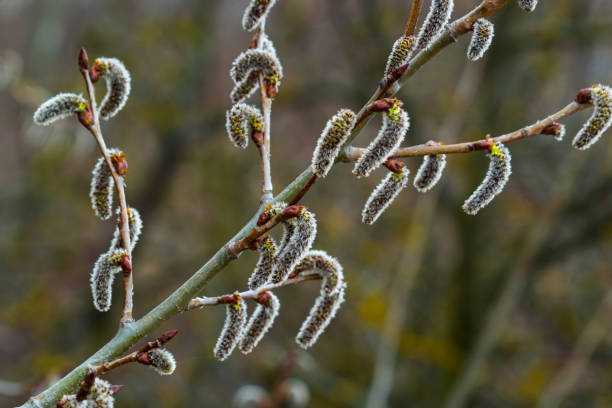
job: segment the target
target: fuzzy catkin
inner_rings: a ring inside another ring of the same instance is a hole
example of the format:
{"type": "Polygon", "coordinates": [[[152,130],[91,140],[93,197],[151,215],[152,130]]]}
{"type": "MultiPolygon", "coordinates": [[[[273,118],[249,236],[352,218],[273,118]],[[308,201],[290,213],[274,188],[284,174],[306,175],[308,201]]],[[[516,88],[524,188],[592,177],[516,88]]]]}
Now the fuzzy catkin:
{"type": "Polygon", "coordinates": [[[163,348],[156,348],[149,351],[148,355],[152,363],[151,365],[154,370],[160,375],[171,375],[175,371],[176,367],[176,361],[172,353],[167,350],[163,348]]]}
{"type": "Polygon", "coordinates": [[[269,52],[261,49],[250,49],[243,52],[234,60],[230,73],[231,78],[238,84],[243,81],[253,72],[261,73],[266,77],[277,76],[279,80],[282,79],[283,73],[282,66],[276,56],[269,52]]]}
{"type": "Polygon", "coordinates": [[[271,277],[269,283],[279,283],[285,280],[289,274],[301,260],[304,255],[311,247],[316,237],[317,225],[315,215],[306,209],[302,209],[297,217],[289,219],[285,222],[292,227],[287,227],[290,232],[286,232],[283,242],[274,261],[271,277]]]}
{"type": "Polygon", "coordinates": [[[257,244],[257,250],[259,253],[259,259],[248,281],[248,287],[252,290],[256,289],[265,284],[269,279],[272,272],[273,265],[276,252],[276,244],[273,238],[265,234],[264,235],[257,244]]]}
{"type": "Polygon", "coordinates": [[[87,400],[92,401],[95,408],[110,408],[114,407],[114,393],[112,390],[111,385],[108,381],[98,378],[96,378],[93,386],[87,400]]]}
{"type": "Polygon", "coordinates": [[[243,101],[252,95],[256,90],[259,85],[259,73],[255,71],[252,71],[245,80],[235,85],[230,94],[230,100],[235,104],[243,101]]]}
{"type": "Polygon", "coordinates": [[[90,282],[94,306],[98,311],[105,312],[109,310],[112,302],[112,284],[114,280],[114,275],[122,271],[121,264],[122,258],[127,254],[122,250],[115,250],[104,253],[100,256],[94,265],[90,279],[90,282]]]}
{"type": "Polygon", "coordinates": [[[341,287],[344,281],[343,268],[336,258],[332,257],[322,250],[309,250],[293,271],[302,276],[312,273],[318,273],[322,276],[321,295],[326,296],[336,293],[341,287]]]}
{"type": "Polygon", "coordinates": [[[90,187],[90,197],[91,205],[95,215],[99,218],[103,220],[109,219],[112,213],[113,192],[115,184],[110,170],[106,162],[104,157],[100,157],[96,163],[92,172],[92,177],[90,187]]]}
{"type": "Polygon", "coordinates": [[[223,361],[229,357],[242,337],[247,317],[247,305],[245,301],[240,299],[238,303],[226,304],[226,318],[225,323],[214,349],[214,355],[218,360],[223,361]]]}
{"type": "Polygon", "coordinates": [[[403,36],[398,38],[393,45],[392,50],[388,58],[385,70],[385,75],[388,75],[404,64],[408,63],[413,50],[414,50],[415,40],[414,36],[403,36]]]}
{"type": "Polygon", "coordinates": [[[331,321],[335,316],[337,311],[345,299],[344,299],[346,284],[343,284],[334,294],[326,296],[321,295],[316,299],[315,303],[311,309],[309,315],[303,323],[296,337],[296,341],[298,345],[305,349],[310,347],[315,344],[320,335],[325,331],[331,321]]]}
{"type": "Polygon", "coordinates": [[[481,183],[473,193],[464,203],[462,207],[467,214],[474,215],[493,200],[504,188],[511,174],[511,155],[509,149],[502,143],[496,142],[492,147],[490,152],[487,154],[490,159],[489,167],[485,177],[481,183]]]}
{"type": "Polygon", "coordinates": [[[376,221],[395,199],[400,192],[405,188],[408,182],[409,169],[405,169],[400,173],[389,172],[372,192],[365,204],[362,213],[362,221],[364,224],[371,225],[376,221]]]}
{"type": "Polygon", "coordinates": [[[97,66],[101,76],[106,80],[107,91],[100,105],[99,112],[101,118],[107,120],[113,117],[125,106],[131,90],[131,77],[129,72],[121,61],[115,58],[103,58],[97,58],[93,67],[97,66]]]}
{"type": "Polygon", "coordinates": [[[518,0],[518,3],[519,7],[528,12],[532,12],[536,8],[538,1],[539,0],[518,0]]]}
{"type": "Polygon", "coordinates": [[[245,12],[243,16],[242,23],[243,28],[248,31],[252,31],[257,28],[262,21],[267,17],[267,15],[276,2],[276,0],[251,0],[251,1],[245,12]]]}
{"type": "Polygon", "coordinates": [[[479,18],[473,25],[473,32],[470,44],[467,52],[467,56],[470,61],[475,61],[481,58],[491,45],[494,35],[494,25],[489,21],[483,18],[479,18]]]}
{"type": "Polygon", "coordinates": [[[319,139],[313,155],[311,166],[313,173],[322,178],[326,176],[332,167],[342,145],[351,133],[355,124],[356,116],[352,110],[346,109],[342,109],[331,118],[327,123],[319,139]]]}
{"type": "Polygon", "coordinates": [[[72,93],[61,93],[44,102],[35,112],[33,116],[33,119],[36,124],[46,126],[56,121],[70,116],[80,112],[84,112],[87,108],[87,103],[83,96],[72,93]]]}
{"type": "Polygon", "coordinates": [[[383,124],[377,136],[368,146],[363,154],[356,163],[352,173],[358,177],[366,177],[388,159],[401,144],[409,128],[410,123],[408,115],[401,107],[401,103],[397,103],[387,112],[383,114],[383,124]]]}
{"type": "Polygon", "coordinates": [[[426,155],[413,181],[414,187],[420,192],[426,192],[433,188],[437,184],[441,177],[446,166],[446,155],[442,154],[437,155],[426,155]]]}
{"type": "MultiPolygon", "coordinates": [[[[135,247],[139,240],[143,227],[143,223],[140,214],[136,209],[132,207],[127,207],[128,217],[128,225],[130,237],[130,251],[133,251],[135,247]]],[[[111,241],[110,250],[122,248],[121,233],[118,225],[115,229],[113,237],[111,241]]],[[[119,225],[121,218],[121,211],[119,206],[116,211],[117,217],[117,222],[119,225]]]]}
{"type": "Polygon", "coordinates": [[[426,48],[437,36],[449,20],[454,6],[454,0],[431,0],[430,8],[417,37],[417,41],[416,50],[420,50],[426,48]]]}
{"type": "Polygon", "coordinates": [[[250,353],[258,344],[272,326],[278,314],[280,306],[280,303],[278,299],[273,293],[267,292],[270,296],[267,304],[258,304],[250,319],[245,327],[243,336],[240,342],[240,350],[245,354],[250,353]]]}
{"type": "Polygon", "coordinates": [[[236,147],[245,148],[247,147],[250,136],[253,131],[263,131],[263,117],[259,109],[250,105],[242,103],[237,103],[228,110],[226,114],[226,129],[230,140],[236,147]]]}
{"type": "Polygon", "coordinates": [[[591,97],[594,106],[594,110],[592,115],[575,137],[572,143],[575,148],[582,150],[587,149],[599,140],[602,135],[612,124],[612,88],[598,84],[591,89],[591,97]]]}

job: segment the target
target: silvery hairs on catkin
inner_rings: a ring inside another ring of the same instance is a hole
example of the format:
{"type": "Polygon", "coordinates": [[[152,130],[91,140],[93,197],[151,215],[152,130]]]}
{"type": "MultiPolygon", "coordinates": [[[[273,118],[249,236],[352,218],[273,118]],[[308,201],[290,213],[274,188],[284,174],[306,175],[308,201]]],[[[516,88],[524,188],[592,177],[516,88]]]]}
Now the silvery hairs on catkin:
{"type": "Polygon", "coordinates": [[[343,269],[340,263],[333,257],[321,250],[310,250],[305,255],[297,266],[295,267],[294,272],[301,276],[307,276],[313,274],[318,274],[322,276],[321,291],[321,295],[325,296],[334,294],[340,289],[344,281],[343,269]]]}
{"type": "MultiPolygon", "coordinates": [[[[109,219],[112,213],[113,192],[115,184],[110,170],[106,162],[104,157],[100,157],[96,163],[92,172],[92,177],[90,185],[90,197],[91,205],[95,215],[99,218],[103,220],[109,219]]],[[[109,155],[116,151],[112,149],[109,151],[109,155]]]]}
{"type": "Polygon", "coordinates": [[[596,85],[591,90],[590,95],[594,106],[594,110],[592,115],[575,137],[572,143],[575,148],[582,150],[587,149],[599,140],[604,132],[612,125],[612,88],[601,85],[596,85]]]}
{"type": "Polygon", "coordinates": [[[336,314],[344,299],[346,284],[343,284],[334,294],[327,296],[322,295],[318,296],[308,316],[302,325],[296,337],[297,344],[303,348],[306,349],[314,345],[317,340],[327,327],[336,314]]]}
{"type": "Polygon", "coordinates": [[[85,111],[87,107],[87,103],[83,96],[72,93],[61,93],[44,102],[35,112],[33,116],[33,119],[36,124],[46,126],[56,121],[73,115],[85,111]]]}
{"type": "Polygon", "coordinates": [[[256,244],[259,257],[258,261],[248,281],[248,285],[249,289],[253,290],[258,288],[265,284],[269,279],[271,274],[276,253],[276,243],[273,238],[266,234],[264,234],[258,241],[256,244]]]}
{"type": "Polygon", "coordinates": [[[509,149],[502,143],[496,141],[487,155],[490,159],[489,167],[485,177],[481,183],[473,193],[464,203],[462,207],[467,214],[473,215],[477,214],[480,210],[492,201],[504,188],[511,174],[511,155],[509,149]]]}
{"type": "Polygon", "coordinates": [[[119,249],[107,252],[101,255],[95,263],[90,278],[90,282],[94,306],[98,311],[105,312],[109,310],[112,302],[112,284],[114,280],[114,275],[122,271],[121,264],[123,257],[127,255],[124,250],[119,249]]]}
{"type": "Polygon", "coordinates": [[[437,184],[441,177],[446,166],[446,155],[442,154],[437,155],[426,155],[423,159],[422,163],[418,170],[413,182],[414,187],[420,192],[426,192],[432,189],[437,184]]]}
{"type": "Polygon", "coordinates": [[[454,0],[431,0],[430,8],[417,37],[417,44],[415,50],[418,51],[427,47],[438,35],[449,20],[453,10],[454,4],[454,0]]]}
{"type": "Polygon", "coordinates": [[[226,129],[230,140],[236,147],[245,148],[247,147],[250,136],[253,131],[263,131],[263,117],[260,110],[253,106],[243,103],[237,103],[230,108],[226,114],[226,129]]]}
{"type": "Polygon", "coordinates": [[[242,353],[247,354],[251,352],[259,343],[272,326],[278,314],[280,306],[280,303],[277,297],[271,292],[266,292],[266,304],[257,304],[256,308],[246,326],[239,346],[242,353]]]}
{"type": "Polygon", "coordinates": [[[480,18],[473,24],[473,32],[470,44],[467,52],[467,56],[470,61],[475,61],[483,57],[484,53],[487,51],[491,44],[494,36],[494,25],[484,18],[480,18]]]}
{"type": "Polygon", "coordinates": [[[331,118],[328,121],[318,140],[313,156],[311,166],[313,173],[322,178],[326,176],[333,165],[338,155],[343,144],[351,133],[356,121],[356,115],[352,110],[346,109],[342,109],[331,118]]]}
{"type": "Polygon", "coordinates": [[[518,3],[519,7],[528,12],[532,12],[536,8],[538,1],[539,0],[518,0],[518,3]]]}
{"type": "Polygon", "coordinates": [[[276,0],[251,0],[243,16],[242,23],[243,28],[248,31],[252,31],[256,29],[259,25],[267,16],[270,10],[276,2],[276,0]]]}
{"type": "Polygon", "coordinates": [[[366,202],[362,211],[362,221],[364,224],[371,225],[376,221],[395,199],[400,192],[406,187],[409,179],[409,169],[402,169],[404,170],[400,173],[389,172],[372,192],[366,202]]]}
{"type": "MultiPolygon", "coordinates": [[[[136,246],[139,240],[143,227],[143,223],[139,212],[133,207],[127,207],[128,219],[128,223],[130,238],[131,251],[133,251],[136,246]]],[[[117,249],[122,247],[121,240],[121,235],[119,226],[118,226],[121,219],[121,211],[119,206],[116,211],[117,217],[117,226],[115,229],[113,237],[110,245],[110,249],[117,249]]]]}
{"type": "Polygon", "coordinates": [[[163,348],[156,348],[151,350],[147,353],[151,362],[151,367],[160,375],[171,375],[175,371],[176,367],[176,361],[172,353],[167,350],[163,348]]]}
{"type": "Polygon", "coordinates": [[[240,299],[238,303],[226,304],[226,317],[224,326],[214,348],[214,355],[218,360],[223,361],[229,357],[242,337],[247,317],[247,305],[245,301],[240,299]]]}
{"type": "Polygon", "coordinates": [[[104,78],[107,86],[107,91],[100,105],[99,112],[102,119],[108,120],[117,114],[125,105],[128,99],[131,89],[131,76],[123,63],[119,60],[115,58],[106,58],[102,57],[96,59],[94,63],[94,68],[97,64],[99,67],[100,76],[104,78]]]}
{"type": "Polygon", "coordinates": [[[385,75],[388,75],[401,66],[409,62],[409,59],[414,49],[415,44],[415,40],[414,36],[406,36],[404,35],[396,40],[393,45],[392,50],[388,58],[385,70],[385,75]]]}

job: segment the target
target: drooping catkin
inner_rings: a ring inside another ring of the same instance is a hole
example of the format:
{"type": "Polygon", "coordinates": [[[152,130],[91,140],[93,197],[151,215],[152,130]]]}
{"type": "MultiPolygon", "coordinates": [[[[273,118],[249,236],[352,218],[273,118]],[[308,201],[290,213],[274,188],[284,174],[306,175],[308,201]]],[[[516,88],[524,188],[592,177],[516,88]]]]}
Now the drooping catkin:
{"type": "Polygon", "coordinates": [[[302,325],[296,337],[297,344],[306,349],[313,345],[328,326],[331,321],[335,316],[337,311],[344,301],[346,282],[340,286],[339,290],[332,294],[326,296],[322,295],[318,296],[308,316],[302,325]]]}
{"type": "Polygon", "coordinates": [[[509,149],[502,143],[496,142],[492,146],[490,152],[487,154],[490,159],[489,167],[485,177],[481,183],[473,193],[464,203],[462,207],[467,214],[474,215],[481,209],[491,202],[504,188],[511,174],[511,155],[509,149]]]}
{"type": "Polygon", "coordinates": [[[231,78],[237,83],[244,81],[249,75],[253,71],[261,73],[266,77],[277,76],[279,80],[282,79],[283,73],[282,66],[276,56],[266,50],[258,49],[250,49],[243,52],[234,60],[230,73],[231,78]]]}
{"type": "Polygon", "coordinates": [[[156,348],[151,350],[147,353],[149,358],[151,361],[151,366],[158,374],[163,375],[171,375],[175,371],[176,367],[176,361],[172,353],[167,350],[163,348],[156,348]]]}
{"type": "Polygon", "coordinates": [[[73,93],[60,93],[40,105],[33,115],[33,119],[36,124],[46,126],[56,121],[81,112],[85,112],[87,108],[87,102],[82,95],[78,95],[73,93]]]}
{"type": "Polygon", "coordinates": [[[226,114],[226,128],[230,141],[237,147],[246,148],[250,137],[253,132],[263,132],[263,117],[259,109],[250,105],[242,103],[237,103],[230,108],[226,114]]]}
{"type": "Polygon", "coordinates": [[[351,133],[356,121],[356,115],[352,110],[346,109],[342,109],[331,118],[327,123],[319,139],[313,155],[311,166],[313,173],[322,178],[326,176],[333,165],[335,160],[339,153],[341,147],[351,133]]]}
{"type": "Polygon", "coordinates": [[[401,66],[409,62],[409,59],[414,49],[415,41],[414,36],[403,36],[398,38],[393,45],[391,53],[389,55],[385,70],[385,75],[388,75],[401,66]]]}
{"type": "Polygon", "coordinates": [[[298,216],[285,221],[287,228],[276,257],[274,263],[269,283],[278,283],[284,281],[290,273],[300,261],[304,255],[311,247],[316,237],[317,227],[315,214],[302,207],[298,216]]]}
{"type": "Polygon", "coordinates": [[[259,85],[259,73],[255,71],[252,71],[245,80],[235,85],[233,89],[230,94],[230,99],[234,105],[235,104],[243,101],[252,95],[256,90],[259,85]]]}
{"type": "Polygon", "coordinates": [[[408,115],[401,107],[402,103],[398,101],[387,112],[383,113],[383,124],[377,136],[368,146],[355,165],[353,172],[357,177],[366,177],[383,163],[390,157],[403,141],[410,124],[408,115]]]}
{"type": "Polygon", "coordinates": [[[539,0],[518,0],[518,3],[519,7],[528,12],[532,12],[536,8],[538,1],[539,0]]]}
{"type": "Polygon", "coordinates": [[[121,265],[123,258],[127,256],[126,252],[122,250],[115,250],[104,253],[100,256],[94,265],[90,279],[91,288],[93,299],[94,307],[101,312],[105,312],[110,309],[112,298],[112,284],[114,279],[114,275],[122,271],[121,265]]]}
{"type": "Polygon", "coordinates": [[[594,110],[592,115],[575,137],[572,143],[575,148],[582,150],[587,149],[599,140],[602,135],[612,124],[612,88],[602,85],[596,85],[591,90],[590,94],[592,102],[594,106],[594,110]]]}
{"type": "Polygon", "coordinates": [[[125,106],[131,90],[131,77],[129,72],[121,61],[115,58],[108,58],[102,57],[96,59],[92,67],[93,78],[97,80],[97,77],[103,77],[106,83],[107,91],[100,105],[99,112],[101,118],[107,120],[113,117],[125,106]]]}
{"type": "Polygon", "coordinates": [[[426,48],[438,35],[449,20],[454,6],[454,0],[431,0],[430,8],[417,37],[417,44],[415,50],[420,50],[426,48]]]}
{"type": "Polygon", "coordinates": [[[446,155],[442,154],[437,155],[426,155],[413,181],[414,187],[420,192],[426,192],[433,188],[437,184],[441,177],[446,166],[446,155]]]}
{"type": "Polygon", "coordinates": [[[248,287],[252,290],[256,289],[265,284],[269,279],[272,272],[273,265],[276,252],[276,244],[273,238],[266,234],[265,233],[257,243],[257,250],[259,253],[259,259],[248,281],[248,287]]]}
{"type": "Polygon", "coordinates": [[[473,25],[473,32],[470,44],[467,52],[467,56],[470,61],[475,61],[481,58],[491,45],[494,35],[494,25],[489,21],[483,18],[479,18],[473,25]]]}
{"type": "Polygon", "coordinates": [[[243,336],[240,342],[240,350],[245,354],[250,353],[258,344],[272,326],[278,314],[280,306],[280,303],[277,297],[271,292],[267,292],[260,296],[264,301],[260,301],[247,324],[244,330],[243,336]]]}
{"type": "Polygon", "coordinates": [[[247,305],[245,301],[238,297],[238,300],[234,303],[230,303],[226,305],[226,315],[225,324],[218,339],[214,349],[214,355],[218,360],[223,361],[229,357],[242,337],[247,317],[247,305]]]}
{"type": "Polygon", "coordinates": [[[400,192],[406,187],[409,177],[409,169],[402,169],[404,170],[400,173],[389,172],[372,192],[366,202],[362,211],[362,221],[364,224],[371,225],[376,221],[395,199],[400,192]]]}
{"type": "Polygon", "coordinates": [[[251,1],[245,12],[243,16],[242,23],[243,28],[248,31],[252,31],[258,27],[261,21],[265,19],[270,10],[276,2],[276,0],[251,0],[251,1]]]}
{"type": "Polygon", "coordinates": [[[307,275],[311,273],[317,273],[322,276],[321,295],[325,296],[333,294],[340,289],[344,281],[343,268],[336,258],[332,257],[322,250],[309,250],[306,254],[295,268],[294,272],[301,276],[307,275]]]}
{"type": "Polygon", "coordinates": [[[90,187],[90,199],[93,211],[96,216],[103,220],[109,219],[112,213],[113,192],[115,184],[110,170],[104,157],[100,157],[96,163],[92,172],[92,177],[90,187]]]}
{"type": "MultiPolygon", "coordinates": [[[[143,223],[140,214],[137,209],[131,207],[127,207],[128,217],[128,224],[130,237],[130,241],[131,251],[133,251],[135,247],[139,240],[142,231],[143,223]]],[[[111,250],[122,248],[121,233],[118,225],[115,229],[111,242],[110,247],[111,250]]],[[[119,224],[121,219],[121,215],[120,208],[117,208],[116,212],[117,216],[117,224],[119,224]]]]}

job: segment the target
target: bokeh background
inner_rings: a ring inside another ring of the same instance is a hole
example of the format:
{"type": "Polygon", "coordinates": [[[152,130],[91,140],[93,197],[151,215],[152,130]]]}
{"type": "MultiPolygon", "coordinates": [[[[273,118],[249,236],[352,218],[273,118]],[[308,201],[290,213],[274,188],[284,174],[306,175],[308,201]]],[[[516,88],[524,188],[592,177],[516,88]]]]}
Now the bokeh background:
{"type": "MultiPolygon", "coordinates": [[[[425,196],[408,188],[373,227],[360,224],[361,207],[385,171],[356,181],[349,165],[340,165],[303,200],[318,215],[319,233],[315,246],[336,256],[344,266],[348,283],[347,300],[334,322],[311,351],[294,353],[293,339],[318,290],[313,282],[280,290],[281,314],[272,330],[251,355],[236,353],[223,364],[214,360],[211,352],[224,320],[224,308],[211,308],[173,318],[155,333],[177,328],[181,332],[169,347],[179,362],[175,375],[163,378],[143,366],[127,366],[108,374],[109,381],[127,386],[118,395],[118,407],[228,407],[238,388],[251,383],[272,390],[283,368],[295,361],[289,375],[307,383],[312,407],[530,407],[560,397],[562,407],[612,407],[612,150],[610,133],[586,153],[571,148],[570,140],[591,112],[582,112],[566,121],[569,137],[560,143],[544,136],[512,144],[514,174],[504,193],[476,217],[465,215],[460,206],[486,172],[487,159],[481,154],[451,156],[443,181],[425,196]]],[[[252,216],[258,202],[260,174],[256,149],[238,150],[229,143],[223,126],[230,88],[229,65],[251,39],[239,26],[246,0],[148,0],[74,1],[0,0],[0,406],[14,406],[77,364],[111,338],[117,328],[121,290],[116,285],[113,309],[104,315],[92,308],[88,277],[96,257],[106,249],[114,227],[93,217],[88,198],[90,173],[98,155],[91,136],[71,119],[41,129],[32,123],[32,113],[43,100],[61,91],[85,91],[75,63],[80,46],[86,46],[91,58],[114,55],[124,61],[133,76],[133,90],[126,108],[103,128],[109,145],[122,148],[129,158],[128,199],[144,216],[144,234],[135,252],[135,314],[140,317],[187,278],[252,216]]],[[[515,130],[563,107],[580,89],[595,83],[612,84],[612,3],[605,0],[543,0],[533,14],[523,13],[513,1],[492,18],[497,30],[492,49],[483,60],[470,64],[465,57],[468,35],[449,47],[412,78],[399,94],[413,120],[407,143],[464,141],[515,130]]],[[[273,178],[278,192],[309,164],[316,140],[327,119],[341,107],[359,109],[378,84],[391,44],[401,33],[411,7],[409,0],[281,0],[270,15],[267,29],[276,45],[286,76],[273,109],[273,178]]],[[[210,283],[203,294],[217,295],[243,288],[257,257],[247,252],[210,283]]],[[[363,146],[377,133],[375,119],[355,142],[363,146]]],[[[460,16],[479,2],[457,0],[454,16],[460,16]]],[[[414,175],[420,159],[405,160],[414,175]]]]}

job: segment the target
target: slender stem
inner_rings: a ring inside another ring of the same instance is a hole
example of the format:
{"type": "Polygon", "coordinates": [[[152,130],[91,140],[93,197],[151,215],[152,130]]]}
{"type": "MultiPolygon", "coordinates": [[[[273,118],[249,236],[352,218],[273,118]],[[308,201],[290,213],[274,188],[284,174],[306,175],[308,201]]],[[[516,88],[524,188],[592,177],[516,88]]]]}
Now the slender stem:
{"type": "MultiPolygon", "coordinates": [[[[113,179],[118,197],[120,210],[120,221],[119,225],[122,244],[123,249],[127,252],[131,262],[131,246],[129,230],[129,223],[126,198],[123,177],[118,174],[113,164],[102,133],[99,120],[99,114],[96,104],[95,88],[86,69],[81,68],[81,72],[86,83],[87,91],[89,97],[94,123],[89,129],[96,141],[100,151],[105,160],[113,179]]],[[[123,276],[124,300],[120,324],[124,324],[133,321],[132,311],[133,309],[133,277],[131,269],[130,271],[124,271],[123,276]]]]}
{"type": "MultiPolygon", "coordinates": [[[[394,158],[423,156],[427,155],[446,154],[468,153],[483,149],[487,141],[497,141],[505,144],[526,138],[540,135],[543,129],[551,124],[587,108],[592,107],[592,104],[580,104],[573,102],[551,116],[550,116],[531,125],[507,134],[488,139],[482,139],[470,142],[446,145],[429,145],[423,144],[399,149],[391,156],[394,158]]],[[[347,146],[344,151],[341,160],[345,162],[354,162],[364,153],[366,149],[357,147],[347,146]]]]}
{"type": "Polygon", "coordinates": [[[411,11],[410,14],[409,19],[405,27],[404,36],[411,36],[415,34],[417,22],[421,11],[422,7],[423,0],[413,0],[411,7],[411,11]]]}
{"type": "MultiPolygon", "coordinates": [[[[264,138],[263,143],[259,147],[261,160],[262,176],[262,191],[261,202],[262,204],[270,201],[273,199],[273,186],[272,182],[270,160],[271,162],[271,146],[270,144],[271,134],[270,130],[272,99],[267,97],[263,74],[259,74],[261,102],[263,115],[264,138]]],[[[263,39],[265,35],[265,17],[260,24],[260,28],[258,42],[258,48],[263,48],[263,39]]]]}
{"type": "MultiPolygon", "coordinates": [[[[286,280],[282,282],[278,283],[265,285],[255,289],[238,293],[239,296],[244,299],[257,299],[260,294],[272,290],[283,287],[300,283],[305,281],[316,280],[320,280],[322,275],[316,274],[310,274],[308,275],[300,276],[286,280]]],[[[191,300],[187,306],[186,311],[203,308],[203,307],[224,304],[223,298],[232,295],[221,295],[223,296],[211,297],[197,297],[191,300]]]]}

